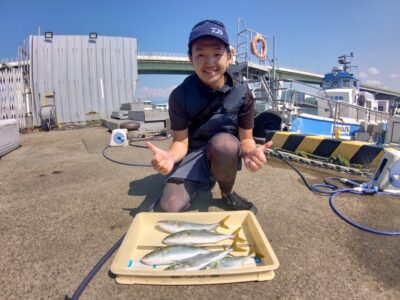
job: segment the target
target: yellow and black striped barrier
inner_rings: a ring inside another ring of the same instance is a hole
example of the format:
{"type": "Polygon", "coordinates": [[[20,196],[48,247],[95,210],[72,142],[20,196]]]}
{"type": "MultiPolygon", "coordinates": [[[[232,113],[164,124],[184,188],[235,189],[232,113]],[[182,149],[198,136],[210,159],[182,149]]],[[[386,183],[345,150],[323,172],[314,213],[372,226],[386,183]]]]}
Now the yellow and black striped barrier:
{"type": "Polygon", "coordinates": [[[359,164],[372,167],[377,167],[384,155],[384,148],[369,143],[357,141],[353,141],[331,138],[320,136],[299,134],[290,132],[280,131],[268,132],[266,136],[266,141],[273,140],[273,147],[280,148],[292,152],[299,152],[303,151],[321,157],[336,157],[340,156],[345,158],[352,164],[359,164]]]}

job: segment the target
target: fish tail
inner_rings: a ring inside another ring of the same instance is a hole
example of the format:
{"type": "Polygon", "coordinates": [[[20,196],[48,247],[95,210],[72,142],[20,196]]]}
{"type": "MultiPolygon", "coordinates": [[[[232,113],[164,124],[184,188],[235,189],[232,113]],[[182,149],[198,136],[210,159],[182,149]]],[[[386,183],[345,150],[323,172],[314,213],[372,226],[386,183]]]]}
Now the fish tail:
{"type": "Polygon", "coordinates": [[[229,226],[226,225],[225,222],[230,216],[231,215],[228,215],[219,222],[220,225],[219,226],[225,229],[229,229],[229,226]]]}
{"type": "Polygon", "coordinates": [[[233,250],[233,251],[242,252],[246,252],[247,250],[243,248],[237,246],[237,242],[240,240],[238,239],[243,240],[238,235],[237,233],[230,248],[234,249],[233,250]]]}
{"type": "Polygon", "coordinates": [[[235,230],[232,234],[234,237],[234,239],[240,242],[245,242],[246,240],[240,237],[239,238],[239,233],[241,229],[241,227],[239,227],[239,228],[235,230]]]}
{"type": "Polygon", "coordinates": [[[256,250],[254,245],[252,245],[249,250],[249,254],[247,255],[261,258],[264,258],[264,255],[256,251],[256,250]]]}
{"type": "Polygon", "coordinates": [[[257,254],[255,250],[254,244],[253,246],[252,244],[249,250],[249,254],[247,255],[252,256],[256,256],[257,254]]]}

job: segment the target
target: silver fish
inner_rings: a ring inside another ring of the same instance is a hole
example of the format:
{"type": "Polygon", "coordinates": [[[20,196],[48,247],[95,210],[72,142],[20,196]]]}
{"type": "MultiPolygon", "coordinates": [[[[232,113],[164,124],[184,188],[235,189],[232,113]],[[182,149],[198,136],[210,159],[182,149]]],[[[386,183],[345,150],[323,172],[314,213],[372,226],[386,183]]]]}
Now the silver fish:
{"type": "Polygon", "coordinates": [[[231,216],[226,216],[228,217],[223,218],[220,222],[211,224],[206,224],[194,223],[179,221],[170,221],[166,220],[164,221],[160,221],[157,223],[160,228],[165,231],[169,233],[174,233],[186,230],[212,230],[218,227],[223,227],[221,228],[229,229],[229,228],[225,223],[225,221],[231,216]]]}
{"type": "Polygon", "coordinates": [[[212,263],[207,266],[207,269],[239,269],[245,267],[255,267],[257,266],[256,261],[257,258],[253,255],[246,255],[248,256],[227,257],[225,257],[218,261],[216,261],[212,263]]]}
{"type": "Polygon", "coordinates": [[[210,252],[210,251],[204,248],[186,245],[174,245],[172,246],[168,246],[157,249],[145,255],[141,260],[142,263],[148,265],[164,265],[173,264],[200,254],[206,254],[210,252]]]}
{"type": "Polygon", "coordinates": [[[198,255],[181,262],[172,265],[165,269],[166,271],[172,270],[181,271],[200,270],[204,268],[208,265],[223,258],[229,253],[234,250],[232,249],[234,248],[230,248],[222,251],[213,251],[207,254],[200,254],[198,255]]]}
{"type": "Polygon", "coordinates": [[[205,230],[187,230],[178,232],[170,235],[165,238],[162,242],[169,245],[184,245],[182,244],[191,245],[198,245],[216,243],[223,240],[228,239],[236,239],[242,242],[246,241],[238,236],[239,232],[241,228],[239,228],[231,234],[221,234],[216,232],[212,232],[205,230]]]}

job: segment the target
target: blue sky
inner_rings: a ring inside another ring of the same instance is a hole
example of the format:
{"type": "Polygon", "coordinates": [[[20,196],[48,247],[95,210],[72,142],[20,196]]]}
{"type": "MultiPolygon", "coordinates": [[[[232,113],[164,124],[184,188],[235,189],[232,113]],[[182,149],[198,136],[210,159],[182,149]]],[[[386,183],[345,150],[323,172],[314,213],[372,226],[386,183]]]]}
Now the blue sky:
{"type": "MultiPolygon", "coordinates": [[[[187,41],[191,27],[202,19],[218,19],[225,23],[232,43],[236,43],[238,17],[244,19],[247,26],[271,38],[275,35],[276,43],[276,51],[279,65],[323,74],[327,72],[336,64],[338,56],[354,52],[353,64],[358,65],[358,76],[367,83],[400,91],[400,0],[394,0],[337,0],[333,1],[313,0],[258,1],[254,0],[238,1],[179,1],[175,0],[165,1],[154,0],[150,1],[84,1],[40,1],[0,0],[0,59],[15,57],[18,47],[29,34],[37,34],[39,26],[42,32],[51,30],[56,34],[85,34],[94,31],[101,35],[126,36],[138,38],[139,52],[187,53],[187,41]]],[[[170,91],[183,80],[184,76],[162,75],[140,75],[137,92],[140,97],[148,96],[158,102],[166,100],[170,91]]]]}

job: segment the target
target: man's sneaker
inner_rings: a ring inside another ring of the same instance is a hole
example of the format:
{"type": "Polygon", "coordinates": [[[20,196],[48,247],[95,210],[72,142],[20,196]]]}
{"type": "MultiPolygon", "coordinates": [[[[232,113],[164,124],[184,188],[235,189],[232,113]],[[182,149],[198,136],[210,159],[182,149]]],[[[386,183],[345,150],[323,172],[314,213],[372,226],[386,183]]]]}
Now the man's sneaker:
{"type": "Polygon", "coordinates": [[[223,198],[229,206],[233,207],[236,210],[249,210],[253,212],[255,214],[257,213],[257,209],[255,205],[253,203],[242,197],[233,191],[233,192],[224,197],[223,198]]]}

